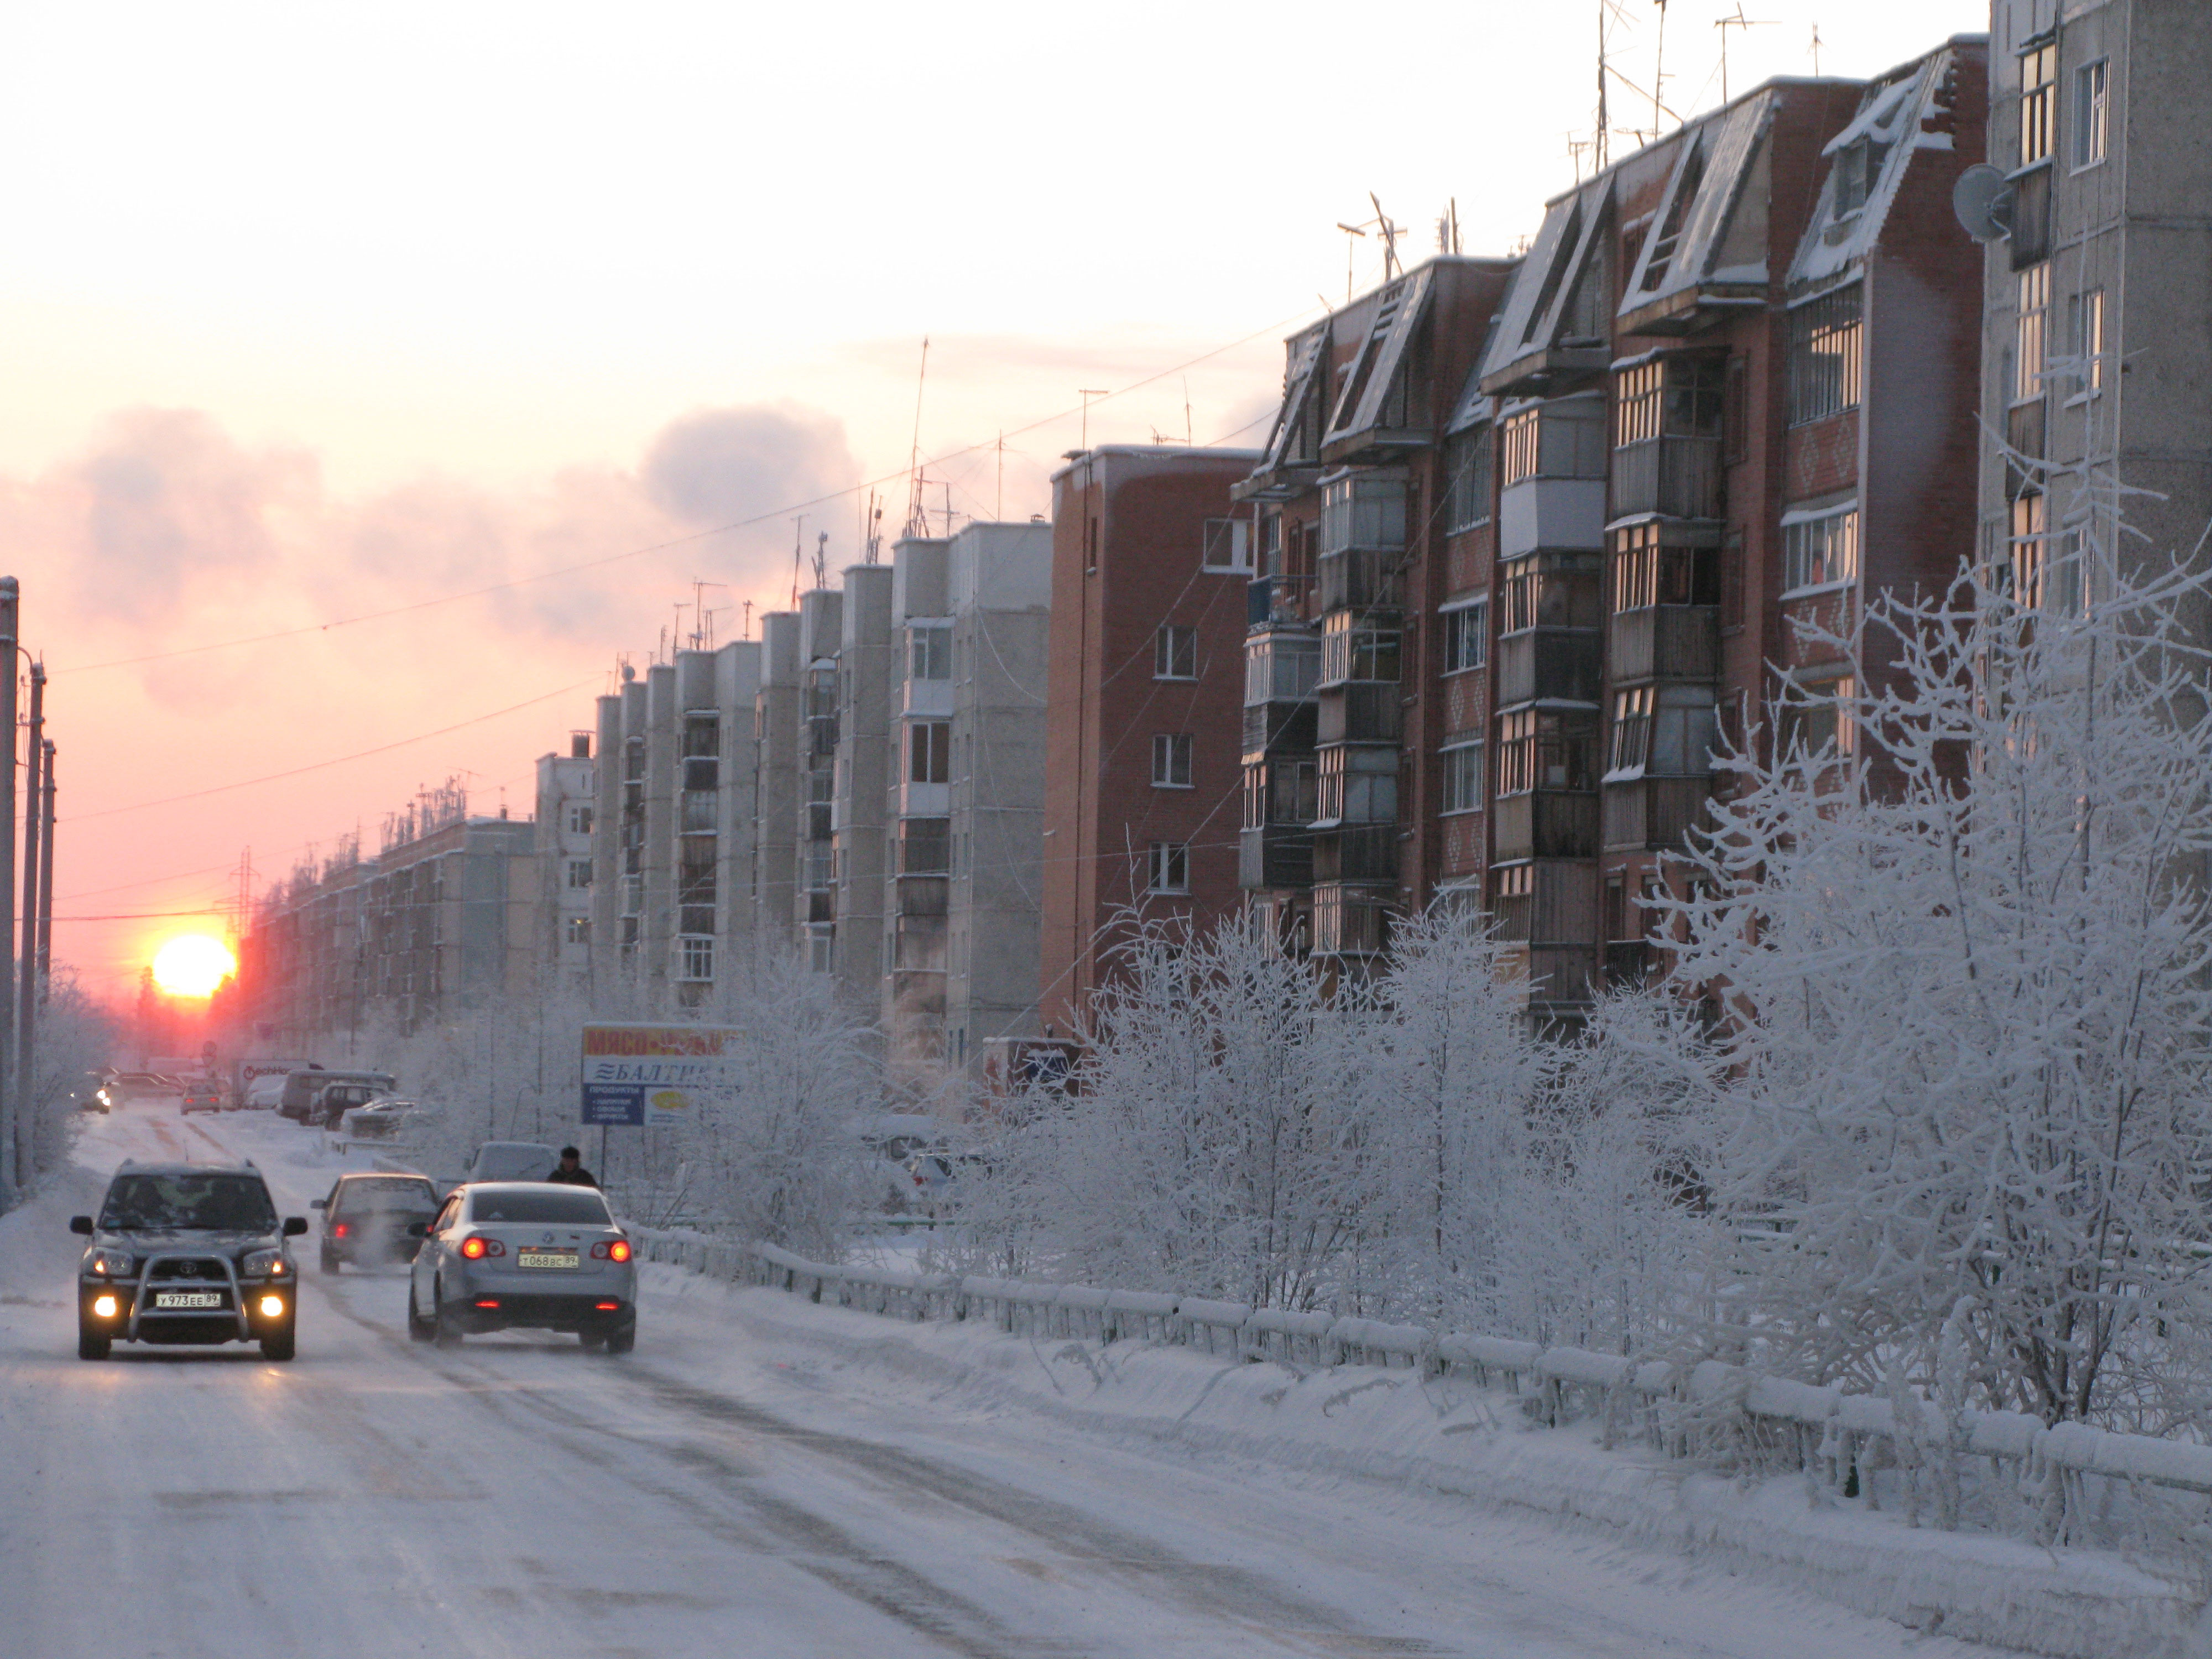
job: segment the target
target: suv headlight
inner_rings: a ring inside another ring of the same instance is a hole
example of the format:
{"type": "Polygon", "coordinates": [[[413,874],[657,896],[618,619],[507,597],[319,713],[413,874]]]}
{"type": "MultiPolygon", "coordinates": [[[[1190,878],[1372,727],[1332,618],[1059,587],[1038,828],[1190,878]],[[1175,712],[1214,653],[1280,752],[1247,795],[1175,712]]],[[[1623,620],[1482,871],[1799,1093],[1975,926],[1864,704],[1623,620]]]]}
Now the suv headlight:
{"type": "Polygon", "coordinates": [[[90,1271],[95,1274],[108,1277],[126,1277],[132,1272],[135,1265],[134,1258],[129,1252],[102,1248],[93,1252],[88,1264],[90,1271]]]}
{"type": "Polygon", "coordinates": [[[246,1255],[240,1264],[241,1277],[281,1277],[286,1275],[289,1270],[281,1249],[256,1250],[246,1255]]]}

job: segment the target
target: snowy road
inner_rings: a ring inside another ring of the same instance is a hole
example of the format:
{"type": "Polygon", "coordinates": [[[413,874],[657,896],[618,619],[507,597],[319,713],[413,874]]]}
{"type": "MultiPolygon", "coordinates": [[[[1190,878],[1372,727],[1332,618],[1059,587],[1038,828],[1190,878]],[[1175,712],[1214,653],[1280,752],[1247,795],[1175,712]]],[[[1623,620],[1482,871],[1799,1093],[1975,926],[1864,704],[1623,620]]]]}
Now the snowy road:
{"type": "Polygon", "coordinates": [[[105,1365],[74,1358],[68,1213],[88,1208],[122,1156],[252,1155],[290,1214],[328,1185],[313,1135],[260,1115],[191,1121],[146,1105],[88,1131],[82,1170],[0,1224],[0,1654],[13,1656],[974,1656],[1456,1655],[1493,1659],[1638,1659],[1658,1655],[1844,1659],[1984,1654],[1661,1556],[1380,1486],[1359,1490],[1106,1446],[1014,1413],[986,1421],[822,1357],[674,1289],[667,1269],[648,1288],[635,1356],[589,1356],[570,1339],[495,1336],[448,1353],[407,1341],[400,1273],[306,1279],[297,1362],[267,1365],[252,1351],[120,1348],[105,1365]]]}

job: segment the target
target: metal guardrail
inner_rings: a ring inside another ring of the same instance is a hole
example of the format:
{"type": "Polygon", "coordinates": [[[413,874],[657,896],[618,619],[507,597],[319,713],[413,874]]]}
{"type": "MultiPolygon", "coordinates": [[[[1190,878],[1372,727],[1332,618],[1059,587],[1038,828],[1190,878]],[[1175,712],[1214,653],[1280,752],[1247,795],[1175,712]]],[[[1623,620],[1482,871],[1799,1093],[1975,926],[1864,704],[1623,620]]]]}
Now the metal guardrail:
{"type": "Polygon", "coordinates": [[[1102,1342],[1133,1341],[1188,1346],[1218,1358],[1311,1367],[1365,1365],[1456,1376],[1511,1391],[1530,1419],[1550,1426],[1595,1419],[1607,1449],[1631,1437],[1673,1455],[1740,1472],[1795,1470],[1838,1493],[1863,1494],[1875,1508],[1875,1472],[1898,1471],[1908,1521],[1955,1526],[1964,1460],[1978,1459],[2017,1492],[2033,1533],[2045,1542],[2066,1542],[2096,1505],[2093,1479],[2212,1495],[2212,1446],[2110,1431],[2073,1422],[2051,1426],[2027,1413],[1965,1410],[1951,1419],[1929,1402],[1871,1396],[1778,1378],[1714,1359],[1686,1365],[1352,1317],[1152,1292],[814,1262],[769,1245],[748,1245],[690,1231],[629,1227],[647,1260],[675,1263],[709,1276],[779,1289],[820,1303],[907,1320],[986,1320],[1011,1334],[1102,1342]]]}

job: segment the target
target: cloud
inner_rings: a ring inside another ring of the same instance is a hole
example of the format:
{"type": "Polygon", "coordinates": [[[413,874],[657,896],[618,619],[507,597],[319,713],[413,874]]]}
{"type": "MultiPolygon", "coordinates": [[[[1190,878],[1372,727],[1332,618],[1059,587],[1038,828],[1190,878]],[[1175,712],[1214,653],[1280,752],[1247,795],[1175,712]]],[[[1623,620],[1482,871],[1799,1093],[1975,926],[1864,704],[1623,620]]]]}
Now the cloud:
{"type": "Polygon", "coordinates": [[[848,488],[859,475],[840,421],[787,405],[702,410],[679,418],[665,428],[647,450],[640,477],[649,498],[670,514],[700,527],[725,525],[766,514],[848,488]]]}

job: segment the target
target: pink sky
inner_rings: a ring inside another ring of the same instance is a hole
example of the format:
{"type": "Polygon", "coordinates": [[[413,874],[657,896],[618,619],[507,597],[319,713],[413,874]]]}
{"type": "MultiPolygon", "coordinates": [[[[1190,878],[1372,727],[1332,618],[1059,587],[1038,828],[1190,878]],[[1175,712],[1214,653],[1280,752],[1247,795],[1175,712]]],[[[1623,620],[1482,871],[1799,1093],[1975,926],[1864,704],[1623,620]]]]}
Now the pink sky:
{"type": "MultiPolygon", "coordinates": [[[[0,127],[12,240],[0,288],[13,397],[0,402],[0,531],[24,590],[25,639],[47,659],[63,787],[57,951],[98,987],[126,989],[156,945],[232,893],[246,847],[263,884],[359,825],[365,839],[420,786],[465,775],[478,810],[529,811],[533,761],[583,725],[621,654],[643,661],[700,578],[718,605],[785,602],[796,504],[905,470],[921,336],[933,338],[921,439],[963,517],[1039,511],[1047,471],[1079,429],[1079,387],[1135,388],[1093,408],[1091,440],[1253,438],[1280,375],[1278,335],[1345,291],[1347,238],[1376,191],[1419,258],[1454,199],[1468,252],[1508,251],[1575,173],[1568,140],[1590,126],[1598,6],[1461,3],[1366,20],[1340,7],[819,9],[384,4],[27,9],[0,27],[0,127]]],[[[1760,27],[1728,33],[1733,91],[1769,73],[1808,74],[1816,20],[1826,73],[1869,74],[1986,21],[1974,0],[1763,0],[1760,27]]],[[[1666,99],[1686,112],[1717,100],[1721,3],[1668,0],[1666,99]]],[[[1647,125],[1660,7],[1618,0],[1613,123],[1647,125]]],[[[836,568],[854,556],[857,496],[807,510],[836,568]]],[[[1373,238],[1351,245],[1361,287],[1380,274],[1373,238]]]]}

